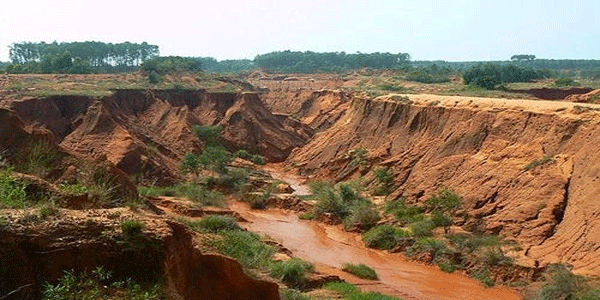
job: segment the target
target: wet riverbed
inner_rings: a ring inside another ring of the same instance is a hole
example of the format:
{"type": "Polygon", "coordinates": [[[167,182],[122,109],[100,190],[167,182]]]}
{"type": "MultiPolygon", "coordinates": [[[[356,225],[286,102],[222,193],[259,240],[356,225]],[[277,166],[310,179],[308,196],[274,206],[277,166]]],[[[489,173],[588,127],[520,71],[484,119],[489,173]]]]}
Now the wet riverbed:
{"type": "Polygon", "coordinates": [[[293,213],[277,209],[259,210],[252,210],[244,203],[232,202],[230,208],[240,213],[248,222],[243,224],[248,230],[267,235],[281,243],[298,257],[316,264],[318,269],[341,275],[349,282],[360,285],[363,289],[376,291],[408,299],[438,299],[447,300],[460,299],[464,300],[521,299],[520,295],[514,290],[504,287],[487,288],[474,279],[458,273],[448,274],[433,266],[429,266],[416,262],[406,260],[402,255],[367,248],[361,243],[359,235],[343,231],[339,226],[330,226],[313,221],[301,220],[293,213]],[[354,264],[363,263],[375,269],[381,280],[377,281],[362,280],[339,271],[342,265],[349,262],[354,264]]]}

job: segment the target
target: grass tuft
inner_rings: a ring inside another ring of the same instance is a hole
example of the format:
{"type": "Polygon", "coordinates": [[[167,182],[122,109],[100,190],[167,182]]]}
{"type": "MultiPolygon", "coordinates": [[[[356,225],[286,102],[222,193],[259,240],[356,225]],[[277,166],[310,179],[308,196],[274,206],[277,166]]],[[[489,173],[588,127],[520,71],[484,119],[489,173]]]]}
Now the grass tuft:
{"type": "Polygon", "coordinates": [[[346,272],[350,273],[360,278],[373,280],[377,280],[378,276],[374,270],[368,266],[363,264],[357,264],[359,265],[348,263],[347,263],[343,265],[342,270],[346,272]]]}

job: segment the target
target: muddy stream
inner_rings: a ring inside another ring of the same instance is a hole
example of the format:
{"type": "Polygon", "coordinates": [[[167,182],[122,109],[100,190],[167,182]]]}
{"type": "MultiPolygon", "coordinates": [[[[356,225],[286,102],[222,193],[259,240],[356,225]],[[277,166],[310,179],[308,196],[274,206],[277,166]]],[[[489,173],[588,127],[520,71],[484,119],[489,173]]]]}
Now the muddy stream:
{"type": "MultiPolygon", "coordinates": [[[[360,240],[360,235],[343,231],[340,226],[331,226],[314,221],[300,220],[294,213],[278,209],[252,210],[245,203],[232,202],[229,207],[241,214],[248,222],[242,223],[248,230],[267,235],[276,240],[300,258],[314,263],[318,272],[338,275],[346,281],[360,286],[363,290],[374,291],[407,299],[440,299],[444,300],[459,299],[464,300],[521,299],[520,293],[506,287],[487,288],[478,281],[457,272],[450,274],[442,271],[435,267],[408,260],[400,254],[366,248],[360,240]],[[380,280],[374,281],[360,279],[340,270],[342,265],[350,262],[355,264],[362,263],[376,270],[380,280]]],[[[309,193],[308,187],[302,183],[300,178],[271,169],[267,169],[273,177],[287,182],[296,190],[295,194],[299,195],[309,193]]]]}

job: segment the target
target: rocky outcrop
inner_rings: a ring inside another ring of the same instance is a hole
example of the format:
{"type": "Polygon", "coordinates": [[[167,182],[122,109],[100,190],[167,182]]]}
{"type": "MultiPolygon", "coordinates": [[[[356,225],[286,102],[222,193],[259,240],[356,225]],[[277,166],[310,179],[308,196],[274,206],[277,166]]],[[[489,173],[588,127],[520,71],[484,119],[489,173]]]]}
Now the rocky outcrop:
{"type": "Polygon", "coordinates": [[[279,299],[277,283],[250,278],[245,274],[240,264],[234,260],[217,254],[206,253],[195,246],[194,234],[185,226],[163,217],[139,212],[134,214],[126,209],[73,211],[60,209],[57,216],[41,219],[34,210],[12,211],[5,212],[6,223],[0,230],[2,237],[0,241],[0,296],[10,295],[8,299],[37,299],[44,282],[56,282],[66,271],[89,272],[100,266],[112,272],[115,279],[129,278],[141,282],[162,281],[168,299],[192,300],[197,299],[279,299]],[[146,225],[141,233],[134,235],[123,233],[120,227],[121,221],[134,219],[146,225]]]}
{"type": "Polygon", "coordinates": [[[224,129],[224,144],[230,150],[245,149],[251,152],[260,154],[275,162],[284,160],[294,148],[301,146],[312,137],[312,128],[285,116],[272,114],[263,104],[258,93],[208,93],[202,90],[116,90],[112,96],[100,98],[67,96],[63,97],[27,98],[11,102],[10,106],[29,128],[40,128],[53,133],[58,143],[65,148],[96,159],[106,159],[125,172],[151,184],[172,184],[179,176],[179,162],[186,152],[198,151],[203,144],[193,135],[192,126],[205,124],[222,125],[224,129]]]}
{"type": "Polygon", "coordinates": [[[301,173],[344,180],[364,175],[367,183],[374,180],[373,168],[378,165],[388,166],[395,177],[393,197],[405,196],[411,203],[424,201],[443,185],[463,195],[469,218],[467,225],[478,226],[488,232],[501,234],[519,241],[525,248],[524,254],[540,264],[559,262],[572,264],[578,273],[600,275],[600,205],[598,201],[600,173],[598,145],[600,141],[600,117],[593,106],[583,110],[575,107],[574,103],[414,95],[407,97],[384,97],[372,100],[355,99],[346,115],[329,129],[315,136],[313,140],[293,153],[288,161],[298,167],[301,173]],[[354,157],[350,151],[361,148],[367,151],[363,157],[354,157]]]}

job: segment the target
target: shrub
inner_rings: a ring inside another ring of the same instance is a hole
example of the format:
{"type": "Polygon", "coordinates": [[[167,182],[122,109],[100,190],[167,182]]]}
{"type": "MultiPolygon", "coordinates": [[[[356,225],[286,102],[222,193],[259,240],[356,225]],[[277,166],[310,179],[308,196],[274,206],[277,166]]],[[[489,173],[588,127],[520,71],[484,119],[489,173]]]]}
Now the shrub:
{"type": "Polygon", "coordinates": [[[305,283],[306,274],[310,272],[314,271],[314,266],[310,263],[297,258],[292,258],[288,260],[275,263],[270,269],[270,275],[274,278],[280,280],[290,286],[295,287],[302,288],[305,283]]]}
{"type": "Polygon", "coordinates": [[[356,167],[363,166],[366,164],[367,155],[367,151],[363,148],[355,148],[357,149],[349,150],[348,152],[348,156],[350,160],[350,161],[348,165],[352,168],[356,167]]]}
{"type": "Polygon", "coordinates": [[[421,238],[415,243],[411,247],[413,251],[420,252],[426,252],[430,254],[432,259],[434,260],[438,257],[445,254],[449,254],[449,251],[445,244],[440,240],[433,238],[421,238]]]}
{"type": "Polygon", "coordinates": [[[512,258],[505,256],[505,255],[501,249],[502,248],[496,247],[492,247],[494,248],[489,248],[483,251],[483,253],[481,257],[481,261],[487,265],[490,266],[494,266],[501,265],[506,266],[512,264],[513,260],[512,258]]]}
{"type": "Polygon", "coordinates": [[[359,288],[354,285],[344,282],[330,282],[325,285],[324,288],[341,294],[344,298],[352,300],[399,300],[398,298],[381,294],[376,292],[363,293],[359,288]]]}
{"type": "Polygon", "coordinates": [[[59,210],[53,205],[45,205],[41,207],[39,213],[41,218],[44,219],[45,219],[51,216],[55,216],[59,214],[59,210]]]}
{"type": "Polygon", "coordinates": [[[544,156],[544,157],[537,159],[535,159],[529,163],[529,164],[524,167],[524,170],[527,171],[531,170],[539,166],[544,165],[550,163],[554,161],[553,157],[549,156],[544,156]]]}
{"type": "Polygon", "coordinates": [[[231,257],[239,261],[245,268],[254,268],[263,269],[268,267],[271,262],[271,255],[275,252],[273,248],[261,241],[259,236],[251,232],[234,230],[225,230],[219,232],[220,238],[208,239],[204,241],[206,245],[212,247],[220,253],[231,257]]]}
{"type": "Polygon", "coordinates": [[[389,202],[386,204],[385,211],[389,213],[394,214],[398,220],[404,224],[408,224],[420,221],[424,219],[423,209],[421,207],[414,205],[407,205],[404,199],[400,199],[398,200],[389,202]]]}
{"type": "Polygon", "coordinates": [[[189,200],[200,204],[206,206],[222,206],[224,196],[220,192],[216,191],[209,190],[197,184],[192,183],[189,183],[179,186],[179,193],[184,196],[189,200]]]}
{"type": "Polygon", "coordinates": [[[179,191],[177,186],[158,187],[152,186],[153,187],[148,187],[140,186],[138,189],[138,193],[143,196],[165,196],[172,197],[177,196],[179,191]]]}
{"type": "Polygon", "coordinates": [[[571,78],[566,77],[562,77],[555,80],[554,85],[560,87],[575,86],[579,86],[580,84],[576,81],[571,78]]]}
{"type": "Polygon", "coordinates": [[[375,172],[376,178],[378,185],[374,192],[375,195],[387,195],[392,191],[393,177],[388,168],[386,167],[381,167],[375,170],[375,172]]]}
{"type": "Polygon", "coordinates": [[[255,164],[260,165],[265,165],[266,163],[266,158],[258,154],[255,154],[254,156],[253,154],[250,160],[255,164]]]}
{"type": "Polygon", "coordinates": [[[201,220],[189,223],[187,224],[191,227],[202,230],[215,233],[224,230],[239,230],[240,228],[237,222],[233,217],[227,216],[214,215],[210,215],[201,219],[201,220]]]}
{"type": "Polygon", "coordinates": [[[377,209],[371,202],[361,202],[351,206],[349,216],[344,219],[345,226],[348,228],[353,226],[357,226],[362,229],[368,229],[376,225],[381,218],[377,209]]]}
{"type": "Polygon", "coordinates": [[[290,289],[284,289],[280,296],[282,300],[310,300],[310,298],[308,296],[304,295],[300,292],[298,290],[290,289]]]}
{"type": "Polygon", "coordinates": [[[596,299],[600,294],[600,289],[591,287],[587,281],[581,276],[575,275],[563,265],[557,264],[555,265],[550,265],[544,275],[544,285],[540,288],[535,297],[534,300],[567,299],[581,300],[596,299]]]}
{"type": "MultiPolygon", "coordinates": [[[[476,279],[477,279],[484,284],[489,287],[494,286],[495,284],[494,280],[490,277],[488,272],[484,269],[485,270],[479,270],[470,275],[472,277],[476,279]]],[[[556,298],[551,298],[554,299],[558,299],[556,298]]]]}
{"type": "Polygon", "coordinates": [[[342,198],[336,192],[333,187],[328,187],[321,190],[316,194],[312,194],[316,201],[315,212],[319,215],[326,213],[330,213],[341,218],[345,218],[349,213],[349,209],[348,204],[343,202],[342,198]]]}
{"type": "Polygon", "coordinates": [[[112,272],[100,271],[97,269],[91,274],[84,274],[76,275],[73,271],[67,272],[61,277],[56,285],[49,283],[45,283],[43,287],[41,300],[63,300],[96,299],[122,299],[145,300],[155,300],[164,299],[164,297],[161,286],[157,284],[151,285],[140,285],[130,279],[119,281],[112,279],[112,272]]]}
{"type": "Polygon", "coordinates": [[[149,83],[153,84],[157,84],[161,82],[162,82],[163,78],[154,70],[152,70],[148,75],[148,79],[149,83]]]}
{"type": "Polygon", "coordinates": [[[141,221],[133,219],[129,219],[121,222],[120,226],[122,231],[124,234],[129,236],[136,235],[142,232],[142,231],[145,226],[145,224],[141,221]]]}
{"type": "Polygon", "coordinates": [[[26,186],[23,184],[15,182],[12,173],[12,169],[8,168],[9,169],[0,169],[0,208],[11,208],[16,209],[25,207],[27,199],[26,186]]]}
{"type": "Polygon", "coordinates": [[[192,153],[190,152],[189,152],[184,155],[183,159],[180,163],[180,169],[184,174],[191,173],[197,175],[198,175],[199,171],[200,162],[198,157],[192,153]]]}
{"type": "Polygon", "coordinates": [[[363,235],[363,241],[368,247],[373,248],[381,249],[385,250],[394,248],[402,239],[405,239],[410,237],[409,233],[399,228],[386,224],[375,227],[368,231],[363,235]]]}
{"type": "Polygon", "coordinates": [[[412,223],[410,226],[412,234],[416,237],[427,237],[432,235],[433,233],[433,229],[435,228],[435,224],[431,220],[427,219],[424,220],[412,223]]]}
{"type": "Polygon", "coordinates": [[[434,212],[432,215],[431,220],[437,228],[438,227],[447,227],[452,225],[452,218],[451,218],[444,213],[442,212],[434,212]]]}
{"type": "Polygon", "coordinates": [[[246,160],[250,160],[252,156],[247,150],[241,149],[237,151],[234,154],[235,157],[238,157],[246,160]]]}
{"type": "Polygon", "coordinates": [[[216,146],[220,145],[222,138],[222,133],[223,127],[219,125],[199,125],[192,128],[194,134],[202,141],[209,146],[216,146]]]}
{"type": "Polygon", "coordinates": [[[198,160],[199,164],[203,166],[204,169],[211,170],[220,174],[227,174],[227,165],[231,162],[232,158],[231,153],[224,148],[219,146],[208,146],[203,149],[202,153],[198,156],[198,160]]]}
{"type": "Polygon", "coordinates": [[[57,149],[47,141],[40,140],[32,143],[29,150],[29,154],[28,161],[29,165],[28,168],[30,172],[41,177],[46,177],[48,170],[52,169],[60,158],[60,154],[57,149]]]}
{"type": "Polygon", "coordinates": [[[446,188],[444,188],[439,191],[437,195],[429,199],[425,202],[425,206],[426,210],[433,212],[444,213],[453,213],[461,207],[462,203],[462,198],[456,193],[446,188]]]}
{"type": "Polygon", "coordinates": [[[346,272],[350,273],[360,278],[366,279],[377,280],[378,278],[377,274],[376,273],[373,269],[366,265],[362,264],[354,265],[356,264],[347,263],[343,265],[342,270],[346,272]]]}
{"type": "Polygon", "coordinates": [[[314,212],[306,212],[304,213],[299,214],[299,219],[306,220],[310,220],[318,218],[314,212]]]}

